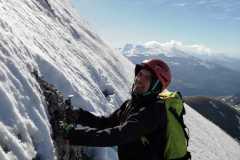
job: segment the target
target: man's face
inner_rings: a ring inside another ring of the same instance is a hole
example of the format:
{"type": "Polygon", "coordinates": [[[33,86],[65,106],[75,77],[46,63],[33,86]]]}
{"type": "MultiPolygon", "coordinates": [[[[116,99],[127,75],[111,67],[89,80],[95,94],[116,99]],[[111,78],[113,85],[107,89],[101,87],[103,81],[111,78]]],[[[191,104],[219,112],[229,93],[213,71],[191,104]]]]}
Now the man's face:
{"type": "Polygon", "coordinates": [[[134,80],[134,81],[133,91],[136,93],[141,94],[147,91],[148,91],[149,87],[150,87],[151,79],[151,72],[145,69],[141,69],[136,76],[134,80]]]}

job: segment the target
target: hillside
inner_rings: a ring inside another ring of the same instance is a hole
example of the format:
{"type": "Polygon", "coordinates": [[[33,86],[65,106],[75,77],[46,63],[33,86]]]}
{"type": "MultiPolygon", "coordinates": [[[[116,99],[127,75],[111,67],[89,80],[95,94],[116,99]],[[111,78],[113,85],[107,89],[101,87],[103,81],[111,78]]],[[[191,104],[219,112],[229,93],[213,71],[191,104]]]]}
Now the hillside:
{"type": "Polygon", "coordinates": [[[196,97],[186,97],[184,98],[185,102],[202,115],[214,123],[225,131],[234,138],[238,139],[240,142],[240,115],[236,110],[232,108],[228,105],[227,104],[215,99],[214,97],[194,96],[196,97]]]}

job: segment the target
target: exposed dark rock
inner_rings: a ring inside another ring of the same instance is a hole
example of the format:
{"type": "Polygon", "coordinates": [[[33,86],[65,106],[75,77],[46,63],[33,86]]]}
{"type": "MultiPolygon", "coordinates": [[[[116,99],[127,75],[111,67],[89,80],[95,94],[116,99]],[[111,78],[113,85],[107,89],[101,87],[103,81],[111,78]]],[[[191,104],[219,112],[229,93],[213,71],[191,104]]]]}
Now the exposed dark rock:
{"type": "Polygon", "coordinates": [[[64,101],[64,97],[63,93],[57,90],[54,85],[50,84],[41,77],[38,75],[37,71],[34,71],[33,74],[35,77],[40,86],[42,91],[42,95],[43,95],[46,101],[48,113],[49,115],[49,120],[52,127],[52,137],[55,143],[56,150],[57,152],[57,156],[59,160],[86,160],[86,157],[89,158],[86,154],[83,154],[83,148],[79,146],[70,146],[68,143],[67,145],[61,135],[59,127],[59,122],[63,120],[64,118],[64,109],[69,106],[65,106],[71,104],[70,102],[69,104],[69,99],[64,101]]]}

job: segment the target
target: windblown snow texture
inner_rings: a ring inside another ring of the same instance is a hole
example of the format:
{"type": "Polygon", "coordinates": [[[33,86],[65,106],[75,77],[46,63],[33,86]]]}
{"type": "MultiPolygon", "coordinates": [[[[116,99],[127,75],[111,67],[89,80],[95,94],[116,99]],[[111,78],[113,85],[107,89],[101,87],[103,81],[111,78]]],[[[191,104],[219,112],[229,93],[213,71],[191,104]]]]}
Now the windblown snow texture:
{"type": "Polygon", "coordinates": [[[0,149],[0,159],[15,159],[24,160],[31,159],[37,155],[42,159],[55,159],[55,151],[51,137],[51,131],[46,110],[46,106],[45,101],[40,93],[40,88],[36,81],[31,75],[30,71],[35,68],[40,72],[42,76],[66,95],[70,94],[74,94],[73,104],[100,115],[106,115],[111,112],[127,98],[131,82],[133,78],[132,72],[133,66],[128,60],[113,50],[93,32],[89,30],[85,22],[78,16],[77,12],[73,10],[69,1],[51,0],[5,0],[0,2],[0,90],[0,149]]]}

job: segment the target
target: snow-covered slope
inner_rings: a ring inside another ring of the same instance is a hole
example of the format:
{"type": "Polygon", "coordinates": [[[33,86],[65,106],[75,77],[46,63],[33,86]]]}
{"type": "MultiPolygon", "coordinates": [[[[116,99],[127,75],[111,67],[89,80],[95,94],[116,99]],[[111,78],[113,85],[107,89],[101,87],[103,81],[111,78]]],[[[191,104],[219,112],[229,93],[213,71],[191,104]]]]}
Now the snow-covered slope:
{"type": "Polygon", "coordinates": [[[186,105],[186,109],[187,115],[185,119],[186,123],[190,130],[190,150],[192,154],[192,159],[195,160],[239,160],[240,158],[240,145],[226,134],[225,132],[199,114],[190,107],[186,105]]]}
{"type": "MultiPolygon", "coordinates": [[[[98,115],[106,115],[111,112],[129,96],[128,92],[133,78],[133,65],[125,58],[111,48],[93,32],[89,30],[89,28],[72,7],[68,0],[0,0],[0,112],[0,160],[31,160],[38,155],[38,159],[43,160],[52,160],[56,158],[53,143],[50,134],[50,127],[46,110],[46,104],[40,92],[40,87],[30,73],[33,68],[37,69],[41,74],[49,83],[53,84],[66,95],[71,94],[76,95],[73,99],[73,105],[81,107],[98,115]],[[107,97],[105,93],[109,93],[107,97]]],[[[228,159],[237,160],[240,155],[239,151],[240,147],[236,142],[211,123],[190,109],[187,119],[191,133],[191,149],[194,159],[228,159]]],[[[104,149],[100,149],[98,160],[115,159],[116,155],[112,152],[104,152],[104,149]]]]}
{"type": "Polygon", "coordinates": [[[116,52],[102,41],[95,33],[89,30],[87,25],[81,20],[76,11],[72,9],[70,2],[66,0],[5,0],[0,2],[0,90],[0,154],[1,160],[8,159],[14,159],[15,155],[20,160],[31,159],[38,152],[42,159],[53,159],[54,155],[54,150],[52,141],[50,137],[50,127],[47,118],[47,114],[44,108],[44,102],[40,94],[38,85],[31,75],[30,70],[35,67],[47,81],[53,84],[66,95],[71,94],[76,95],[73,99],[73,104],[86,109],[99,115],[107,114],[111,112],[129,96],[129,90],[132,79],[132,73],[133,65],[124,57],[116,52]],[[112,94],[107,98],[102,94],[108,92],[112,94]]]}

